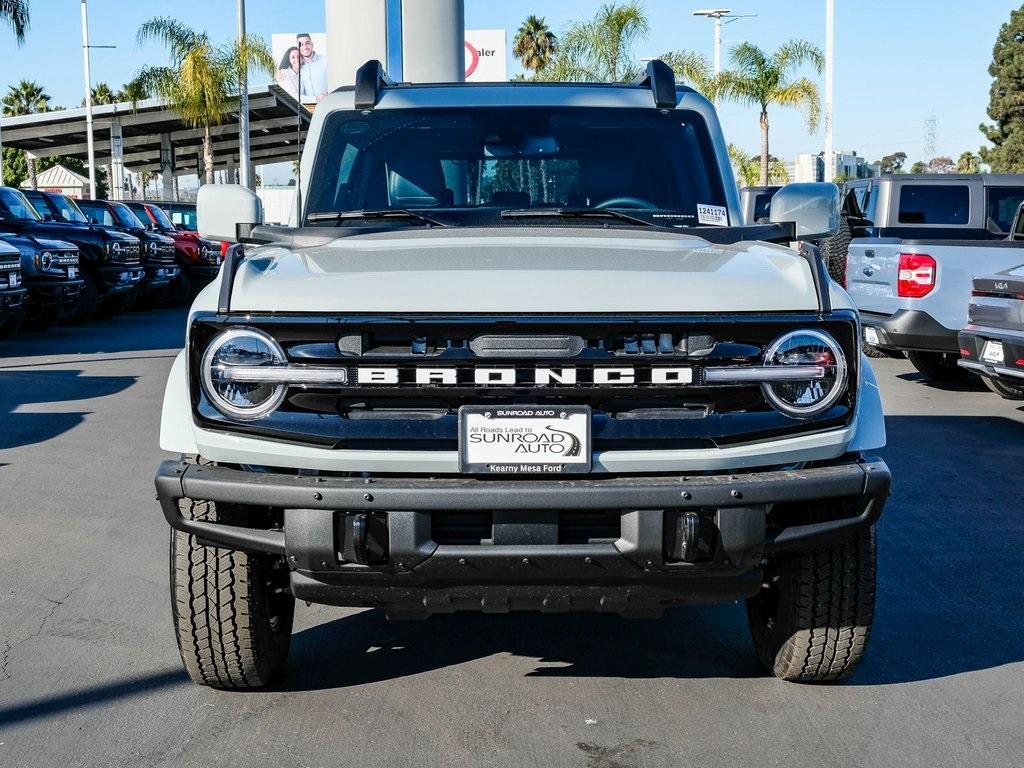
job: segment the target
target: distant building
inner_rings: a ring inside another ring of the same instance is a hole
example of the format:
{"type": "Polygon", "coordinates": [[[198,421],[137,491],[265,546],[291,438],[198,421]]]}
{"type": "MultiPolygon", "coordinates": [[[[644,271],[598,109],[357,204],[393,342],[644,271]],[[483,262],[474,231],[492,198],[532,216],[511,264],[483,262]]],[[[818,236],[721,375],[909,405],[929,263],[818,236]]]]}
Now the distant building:
{"type": "MultiPolygon", "coordinates": [[[[43,191],[63,194],[76,199],[83,198],[89,186],[89,180],[81,175],[61,165],[55,165],[37,174],[36,179],[36,187],[43,191]]],[[[21,189],[32,189],[31,179],[27,179],[20,184],[21,189]]]]}
{"type": "MultiPolygon", "coordinates": [[[[836,151],[835,156],[835,177],[852,179],[876,177],[880,175],[881,169],[878,163],[869,164],[864,157],[860,156],[854,151],[836,151]]],[[[798,154],[793,163],[792,180],[798,182],[819,182],[825,180],[825,165],[824,152],[815,154],[805,153],[798,154]]]]}

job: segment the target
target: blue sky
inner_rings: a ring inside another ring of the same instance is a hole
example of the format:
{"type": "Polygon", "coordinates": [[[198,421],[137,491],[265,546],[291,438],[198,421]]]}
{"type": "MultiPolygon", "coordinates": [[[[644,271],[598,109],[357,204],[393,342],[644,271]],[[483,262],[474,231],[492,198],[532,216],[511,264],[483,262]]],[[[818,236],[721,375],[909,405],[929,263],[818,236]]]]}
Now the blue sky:
{"type": "MultiPolygon", "coordinates": [[[[1008,0],[975,0],[969,3],[909,0],[837,0],[835,148],[854,150],[871,160],[900,149],[914,160],[923,156],[926,119],[935,115],[937,153],[955,157],[965,149],[975,150],[983,143],[977,125],[985,120],[990,80],[987,70],[997,30],[1019,3],[1008,0]]],[[[160,48],[135,46],[135,33],[142,21],[173,8],[174,16],[195,27],[207,29],[214,38],[228,39],[235,32],[234,0],[175,0],[171,3],[148,0],[89,0],[91,42],[118,45],[116,50],[95,50],[92,57],[93,80],[120,86],[144,63],[164,63],[160,48]]],[[[33,0],[31,28],[25,45],[18,49],[8,29],[0,28],[1,89],[23,78],[40,81],[58,104],[79,105],[83,94],[78,0],[33,0]]],[[[803,38],[824,46],[824,0],[733,0],[734,11],[758,15],[724,27],[724,50],[748,40],[769,50],[792,38],[803,38]]],[[[646,0],[652,30],[648,40],[636,47],[636,56],[650,56],[681,48],[712,54],[712,24],[690,15],[692,10],[710,5],[706,0],[646,0]]],[[[510,37],[528,13],[543,15],[556,33],[572,20],[592,16],[600,0],[537,0],[499,3],[491,0],[466,0],[467,28],[506,28],[510,37]]],[[[249,31],[269,38],[272,32],[323,29],[323,0],[247,0],[249,31]]],[[[822,150],[822,136],[809,135],[799,113],[778,109],[770,112],[772,153],[789,159],[797,152],[822,150]]],[[[758,148],[757,114],[752,108],[723,104],[722,119],[728,139],[753,152],[758,148]]],[[[519,71],[510,55],[510,74],[519,71]]]]}

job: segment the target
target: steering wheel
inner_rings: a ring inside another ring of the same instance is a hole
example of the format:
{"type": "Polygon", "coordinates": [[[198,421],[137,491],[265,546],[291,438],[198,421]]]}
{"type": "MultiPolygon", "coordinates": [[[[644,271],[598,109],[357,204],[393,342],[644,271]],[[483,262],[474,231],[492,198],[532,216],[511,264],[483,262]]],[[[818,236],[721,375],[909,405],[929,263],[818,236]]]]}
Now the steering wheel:
{"type": "Polygon", "coordinates": [[[601,209],[619,207],[646,209],[654,209],[658,207],[651,202],[638,197],[628,196],[620,196],[611,198],[603,201],[599,204],[592,206],[596,209],[601,209]]]}

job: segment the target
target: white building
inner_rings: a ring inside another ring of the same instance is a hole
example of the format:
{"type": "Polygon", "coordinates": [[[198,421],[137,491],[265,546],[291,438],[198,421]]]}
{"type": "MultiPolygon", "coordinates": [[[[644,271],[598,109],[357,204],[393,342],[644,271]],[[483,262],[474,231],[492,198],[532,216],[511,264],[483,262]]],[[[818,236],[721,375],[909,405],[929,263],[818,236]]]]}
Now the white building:
{"type": "MultiPolygon", "coordinates": [[[[36,188],[48,192],[64,194],[70,197],[78,199],[83,198],[89,186],[89,180],[81,175],[61,165],[56,165],[36,174],[36,188]]],[[[27,179],[20,184],[21,189],[29,189],[33,187],[31,179],[27,179]]]]}
{"type": "MultiPolygon", "coordinates": [[[[836,151],[835,156],[835,178],[857,179],[879,176],[881,172],[879,164],[869,164],[864,157],[860,156],[854,151],[836,151]]],[[[820,182],[825,180],[825,166],[824,153],[820,152],[816,154],[802,153],[797,155],[793,164],[792,181],[799,182],[820,182]]]]}

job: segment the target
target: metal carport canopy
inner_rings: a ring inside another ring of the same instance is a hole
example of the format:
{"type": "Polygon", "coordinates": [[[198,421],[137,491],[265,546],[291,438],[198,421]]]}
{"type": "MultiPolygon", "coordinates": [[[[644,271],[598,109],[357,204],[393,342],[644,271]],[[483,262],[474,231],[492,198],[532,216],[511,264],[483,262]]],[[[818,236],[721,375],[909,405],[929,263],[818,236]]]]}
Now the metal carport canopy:
{"type": "MultiPolygon", "coordinates": [[[[160,99],[148,99],[135,104],[124,102],[93,107],[95,161],[97,166],[110,165],[117,159],[111,149],[119,125],[121,134],[123,166],[133,172],[161,172],[161,148],[165,135],[174,154],[174,175],[197,174],[202,149],[203,129],[189,126],[160,99]]],[[[249,109],[251,128],[252,162],[259,165],[297,159],[299,123],[303,140],[312,115],[277,84],[249,88],[249,109]]],[[[74,157],[87,162],[86,116],[84,107],[1,119],[3,146],[26,150],[38,157],[58,155],[74,157]]],[[[210,127],[214,142],[214,168],[232,168],[238,165],[238,130],[237,113],[233,113],[228,122],[210,127]]]]}

